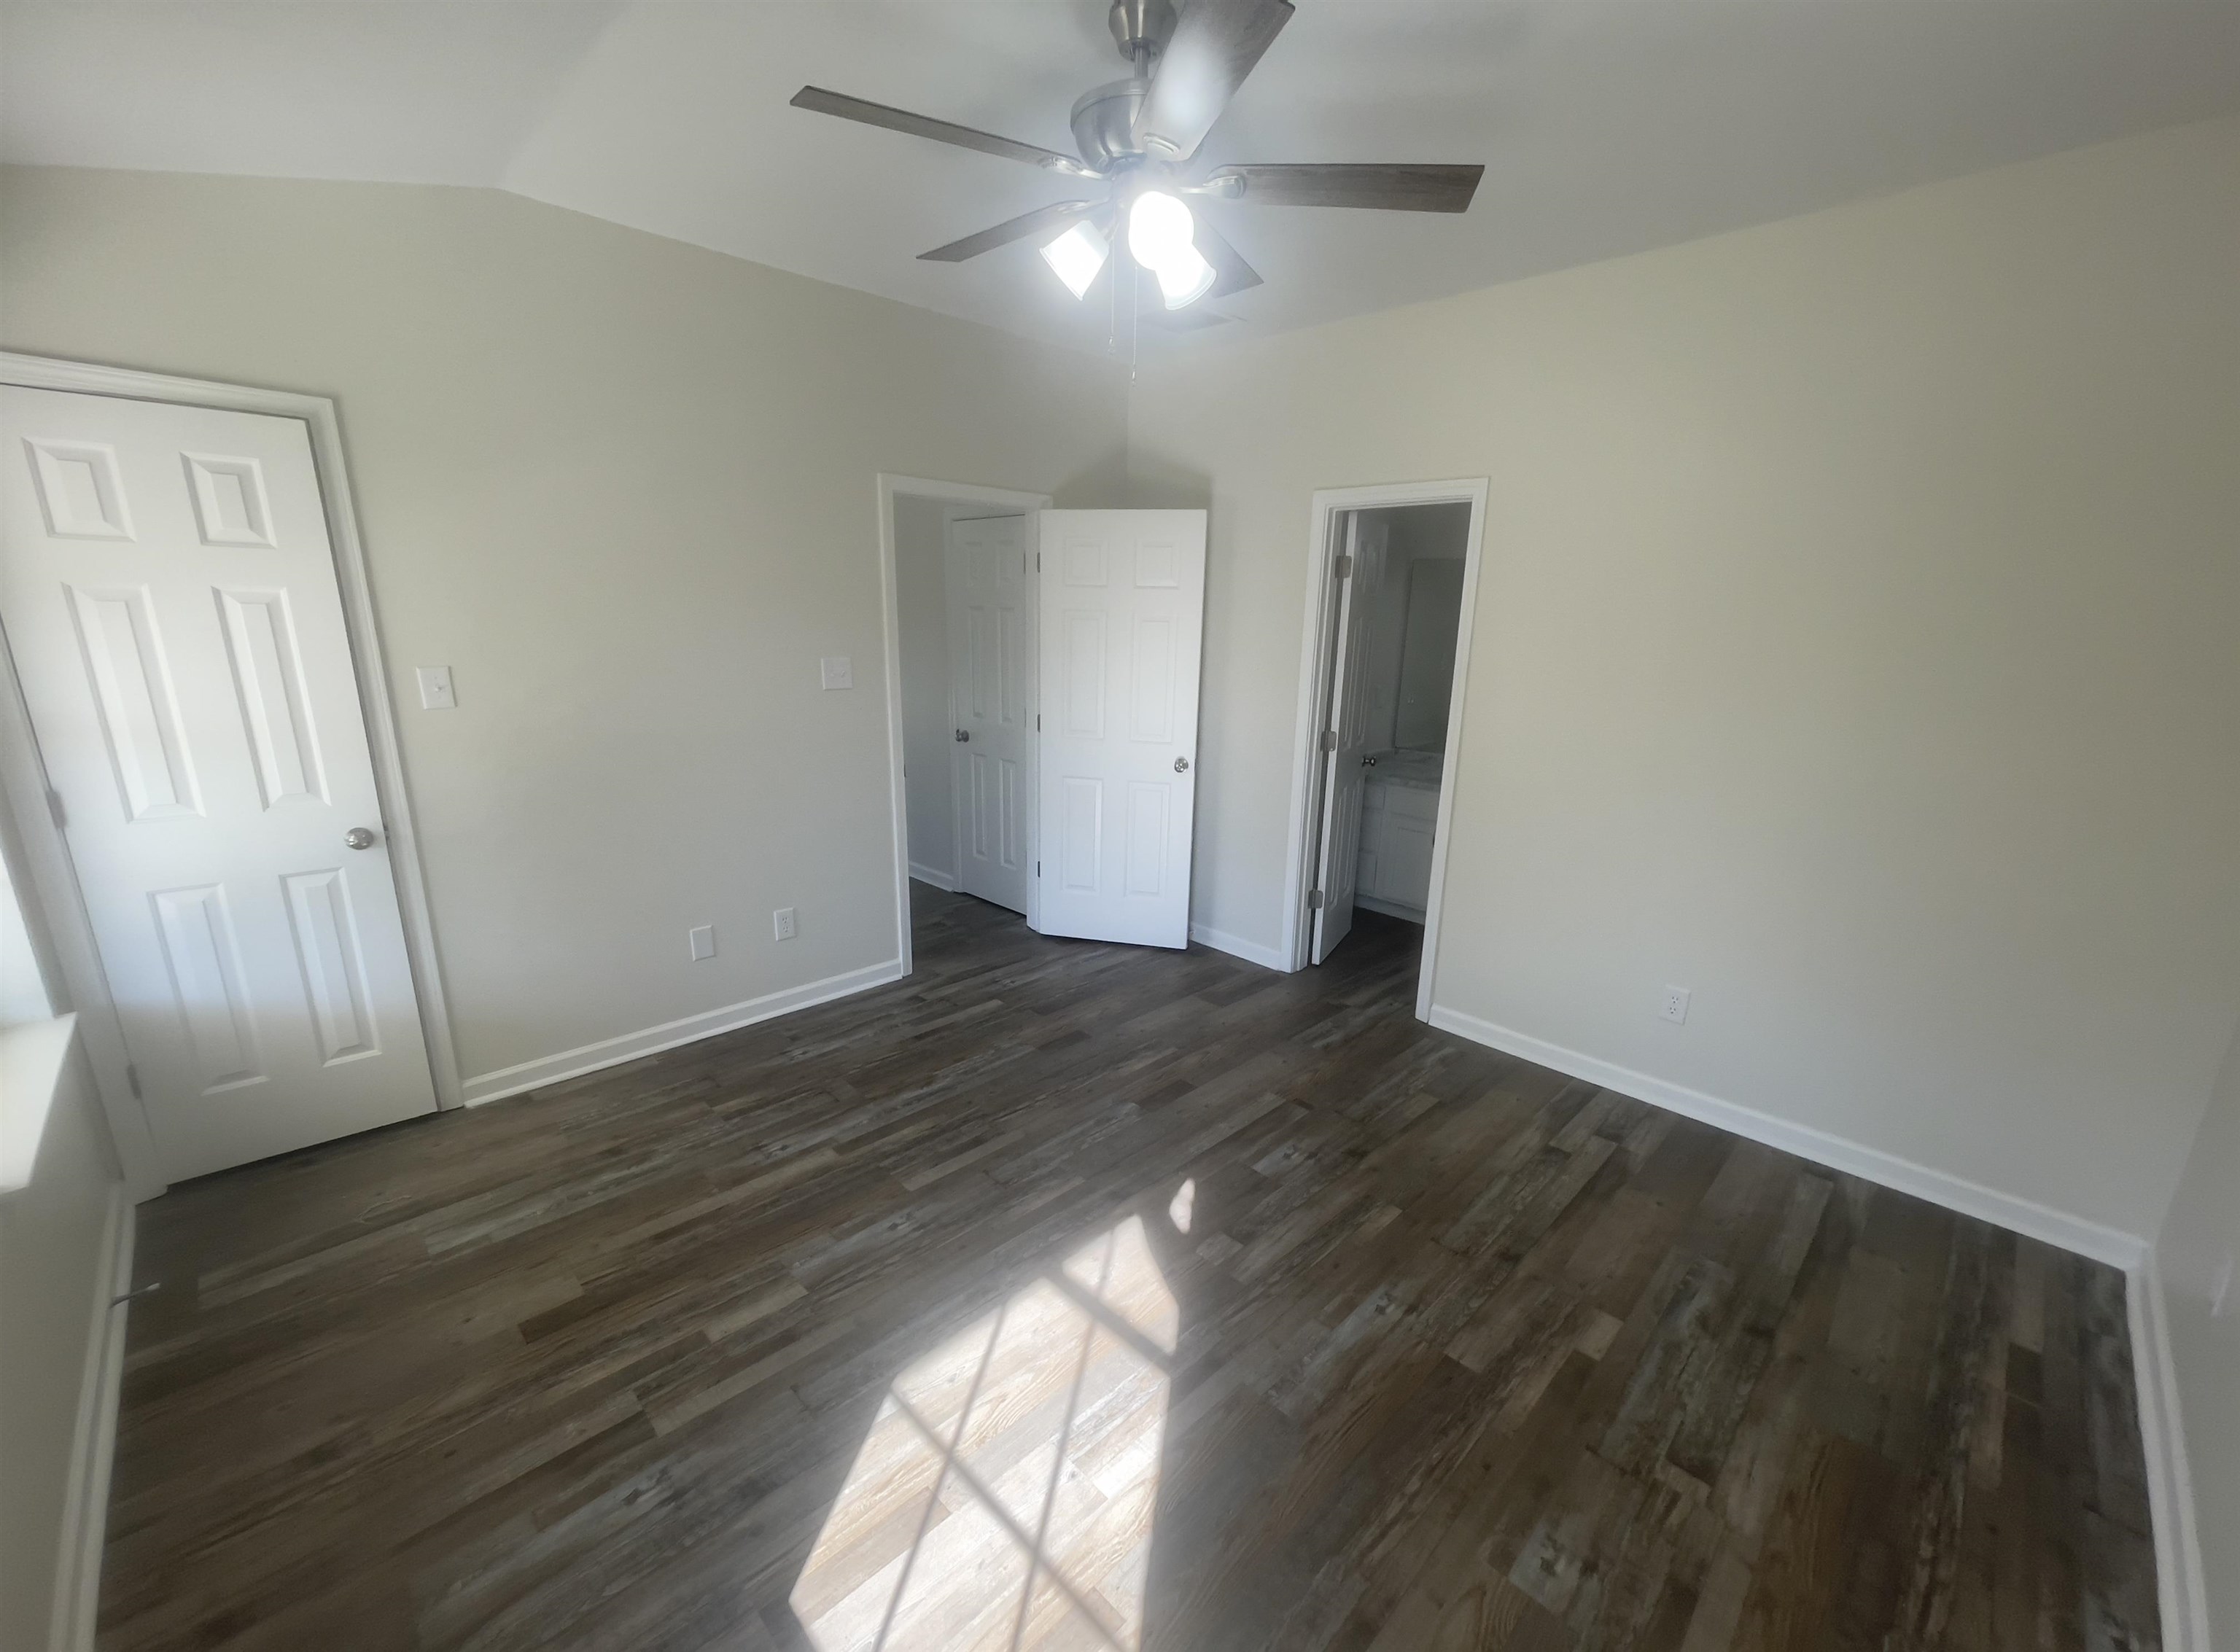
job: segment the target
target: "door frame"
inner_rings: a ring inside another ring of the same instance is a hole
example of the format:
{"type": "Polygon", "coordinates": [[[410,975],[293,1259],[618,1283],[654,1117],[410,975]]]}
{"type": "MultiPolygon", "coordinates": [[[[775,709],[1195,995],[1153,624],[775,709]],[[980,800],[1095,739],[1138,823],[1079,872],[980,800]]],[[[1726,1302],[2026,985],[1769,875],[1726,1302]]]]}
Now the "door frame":
{"type": "MultiPolygon", "coordinates": [[[[0,384],[295,418],[307,426],[337,582],[437,1107],[447,1111],[464,1104],[411,802],[397,738],[395,711],[334,401],[325,396],[187,378],[142,370],[6,352],[0,354],[0,384]]],[[[49,785],[7,639],[0,633],[0,786],[24,843],[31,891],[61,964],[130,1191],[135,1201],[153,1197],[165,1189],[144,1109],[130,1086],[125,1046],[67,843],[48,806],[49,785]]]]}
{"type": "Polygon", "coordinates": [[[1455,669],[1446,738],[1446,761],[1437,819],[1416,1015],[1427,1020],[1432,998],[1454,797],[1454,759],[1459,751],[1490,482],[1481,477],[1317,490],[1311,496],[1303,637],[1286,865],[1283,932],[1280,949],[1294,972],[1308,967],[1313,927],[1307,903],[1319,853],[1318,830],[1323,776],[1319,736],[1335,660],[1337,620],[1335,561],[1344,513],[1396,506],[1462,503],[1470,504],[1455,669]]]}
{"type": "MultiPolygon", "coordinates": [[[[894,503],[897,494],[933,500],[944,503],[990,508],[994,514],[1016,512],[1026,516],[1030,546],[1036,543],[1037,513],[1052,506],[1052,496],[978,484],[946,482],[880,471],[876,481],[890,768],[890,825],[895,849],[895,888],[897,951],[901,974],[907,976],[914,969],[909,886],[910,883],[899,629],[899,606],[894,503]]],[[[1039,880],[1030,880],[1028,928],[1038,928],[1039,880]]],[[[1038,579],[1031,563],[1027,571],[1031,614],[1038,617],[1038,579]]]]}

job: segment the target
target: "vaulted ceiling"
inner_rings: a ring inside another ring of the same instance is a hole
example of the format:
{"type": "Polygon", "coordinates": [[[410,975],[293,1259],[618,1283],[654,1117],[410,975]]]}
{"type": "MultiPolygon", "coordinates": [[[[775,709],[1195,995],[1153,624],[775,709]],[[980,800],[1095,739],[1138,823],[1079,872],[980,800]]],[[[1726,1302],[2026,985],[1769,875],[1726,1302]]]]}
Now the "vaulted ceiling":
{"type": "MultiPolygon", "coordinates": [[[[1102,346],[1106,307],[1070,298],[1023,242],[960,266],[918,263],[917,253],[1070,192],[1066,180],[1024,165],[792,110],[790,94],[810,82],[1068,151],[1073,98],[1123,72],[1098,0],[659,0],[626,4],[551,0],[166,0],[10,3],[0,7],[0,156],[33,163],[487,185],[844,285],[1028,333],[1102,346]]],[[[1488,170],[1470,213],[1460,217],[1214,203],[1205,208],[1267,283],[1217,303],[1238,323],[1203,338],[1295,328],[1697,236],[2130,132],[2240,110],[2240,3],[2157,0],[1298,0],[1298,10],[1202,151],[1209,162],[1332,160],[1482,162],[1488,170]]]]}

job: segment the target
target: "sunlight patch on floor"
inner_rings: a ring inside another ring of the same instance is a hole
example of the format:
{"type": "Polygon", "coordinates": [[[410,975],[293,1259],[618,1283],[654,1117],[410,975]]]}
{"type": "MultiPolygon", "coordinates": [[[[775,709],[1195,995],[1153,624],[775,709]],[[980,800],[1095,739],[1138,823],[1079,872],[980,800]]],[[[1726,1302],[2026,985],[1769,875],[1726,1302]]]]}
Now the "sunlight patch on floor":
{"type": "Polygon", "coordinates": [[[1136,1217],[1092,1242],[895,1378],[790,1598],[794,1611],[820,1652],[957,1652],[963,1648],[1046,1652],[1138,1648],[1177,1309],[1136,1217]]]}

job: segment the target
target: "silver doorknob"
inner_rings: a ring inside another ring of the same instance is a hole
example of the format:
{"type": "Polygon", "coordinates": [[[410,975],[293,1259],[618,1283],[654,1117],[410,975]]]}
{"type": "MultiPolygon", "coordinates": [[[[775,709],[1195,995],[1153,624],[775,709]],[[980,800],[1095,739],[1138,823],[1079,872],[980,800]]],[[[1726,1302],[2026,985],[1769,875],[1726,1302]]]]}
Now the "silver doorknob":
{"type": "Polygon", "coordinates": [[[1377,767],[1377,758],[1371,756],[1365,756],[1360,760],[1363,767],[1377,767]]]}
{"type": "Polygon", "coordinates": [[[1190,769],[1190,760],[1184,756],[1177,756],[1174,761],[1173,767],[1176,772],[1179,773],[1185,772],[1190,769]]]}
{"type": "Polygon", "coordinates": [[[371,829],[362,827],[350,829],[344,835],[343,841],[346,846],[354,850],[362,850],[371,847],[377,841],[376,835],[371,829]]]}
{"type": "Polygon", "coordinates": [[[954,731],[954,737],[957,743],[969,743],[970,737],[968,730],[958,729],[954,731]]]}

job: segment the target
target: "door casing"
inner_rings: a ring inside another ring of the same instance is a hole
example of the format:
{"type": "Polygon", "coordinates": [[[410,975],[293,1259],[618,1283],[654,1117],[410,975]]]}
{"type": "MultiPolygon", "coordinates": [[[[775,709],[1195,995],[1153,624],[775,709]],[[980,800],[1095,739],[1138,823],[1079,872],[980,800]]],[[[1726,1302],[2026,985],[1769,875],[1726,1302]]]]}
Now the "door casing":
{"type": "MultiPolygon", "coordinates": [[[[1030,547],[1037,542],[1037,513],[1052,506],[1051,495],[880,472],[876,478],[876,500],[882,593],[890,768],[890,828],[894,847],[894,897],[900,973],[909,975],[914,968],[909,889],[910,880],[900,639],[900,612],[895,525],[895,498],[899,494],[960,505],[987,508],[990,514],[1023,514],[1030,547]]],[[[1030,929],[1039,928],[1038,889],[1030,882],[1027,921],[1030,929]]]]}
{"type": "Polygon", "coordinates": [[[1427,1019],[1432,999],[1455,789],[1452,761],[1460,749],[1490,483],[1483,477],[1317,490],[1311,497],[1302,649],[1287,849],[1283,930],[1279,949],[1294,971],[1309,966],[1314,928],[1307,903],[1318,861],[1323,765],[1319,743],[1331,688],[1337,616],[1336,559],[1342,552],[1345,513],[1361,510],[1444,503],[1467,503],[1470,506],[1455,671],[1446,736],[1450,768],[1440,794],[1417,1008],[1418,1019],[1427,1019]]]}
{"type": "MultiPolygon", "coordinates": [[[[395,719],[334,404],[330,398],[12,353],[0,353],[0,383],[297,418],[307,425],[328,530],[437,1105],[447,1109],[463,1105],[459,1075],[411,807],[398,750],[395,719]]],[[[0,634],[0,784],[25,850],[30,896],[47,926],[93,1069],[129,1193],[136,1201],[156,1197],[165,1187],[144,1109],[131,1090],[125,1046],[65,840],[49,810],[47,783],[7,639],[0,634]]]]}
{"type": "Polygon", "coordinates": [[[1339,517],[1346,536],[1350,570],[1333,581],[1337,587],[1331,687],[1325,727],[1336,735],[1323,757],[1314,885],[1323,894],[1320,906],[1310,904],[1310,959],[1316,963],[1324,963],[1350,929],[1355,903],[1366,776],[1359,771],[1369,743],[1363,736],[1369,614],[1363,593],[1382,588],[1389,536],[1381,526],[1372,531],[1357,511],[1339,517]]]}

